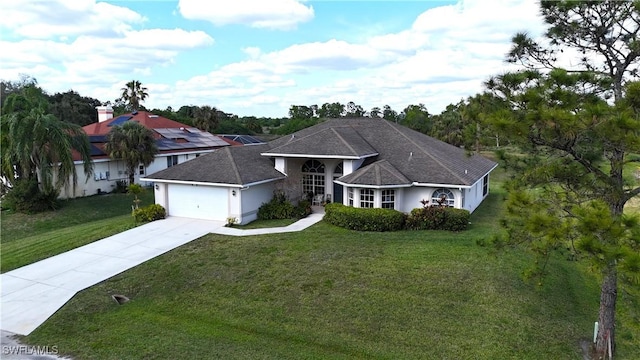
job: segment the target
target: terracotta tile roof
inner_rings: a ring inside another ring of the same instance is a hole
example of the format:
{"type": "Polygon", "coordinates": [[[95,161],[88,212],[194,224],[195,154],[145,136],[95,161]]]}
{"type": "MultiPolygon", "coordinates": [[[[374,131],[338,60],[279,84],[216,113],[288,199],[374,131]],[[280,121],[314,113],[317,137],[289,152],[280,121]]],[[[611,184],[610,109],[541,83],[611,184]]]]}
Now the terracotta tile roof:
{"type": "MultiPolygon", "coordinates": [[[[231,145],[231,143],[209,133],[170,119],[144,111],[141,111],[120,115],[106,121],[94,123],[84,126],[83,129],[90,138],[92,159],[108,158],[108,156],[104,151],[104,145],[106,141],[106,136],[113,127],[129,121],[135,121],[152,130],[157,143],[160,154],[167,153],[180,153],[211,150],[231,145]]],[[[80,160],[79,154],[74,153],[74,160],[80,160]]]]}
{"type": "Polygon", "coordinates": [[[135,121],[150,129],[163,128],[184,128],[189,126],[167,118],[144,111],[139,111],[136,113],[123,114],[102,122],[93,123],[83,127],[84,131],[89,135],[106,135],[115,124],[123,122],[120,121],[126,117],[130,118],[126,121],[135,121]]]}

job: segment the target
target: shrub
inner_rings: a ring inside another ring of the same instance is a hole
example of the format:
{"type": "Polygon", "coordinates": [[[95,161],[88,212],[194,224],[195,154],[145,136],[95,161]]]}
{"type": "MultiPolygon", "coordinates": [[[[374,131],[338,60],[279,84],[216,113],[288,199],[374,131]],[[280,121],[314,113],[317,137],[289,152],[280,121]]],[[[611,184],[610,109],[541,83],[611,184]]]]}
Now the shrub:
{"type": "Polygon", "coordinates": [[[127,191],[127,181],[125,180],[117,180],[116,182],[116,186],[114,192],[119,193],[126,193],[127,191]]]}
{"type": "Polygon", "coordinates": [[[40,190],[36,179],[32,179],[30,180],[23,180],[17,181],[4,197],[2,207],[13,210],[13,211],[31,214],[50,210],[54,210],[59,207],[58,197],[59,193],[57,191],[43,192],[40,190]]]}
{"type": "Polygon", "coordinates": [[[469,211],[462,209],[458,209],[447,207],[432,206],[430,207],[426,207],[413,209],[407,219],[406,224],[406,228],[410,230],[440,230],[459,231],[466,230],[468,227],[470,215],[469,211]]]}
{"type": "Polygon", "coordinates": [[[325,206],[325,213],[324,220],[334,225],[352,230],[363,231],[394,231],[403,229],[405,221],[406,215],[401,212],[391,209],[369,208],[355,208],[336,203],[330,203],[325,206]]]}
{"type": "Polygon", "coordinates": [[[166,218],[166,211],[161,205],[157,204],[152,204],[147,206],[133,210],[132,214],[136,222],[149,222],[166,218]]]}
{"type": "Polygon", "coordinates": [[[257,217],[262,220],[285,219],[297,218],[298,219],[308,216],[311,212],[310,202],[305,200],[300,201],[296,207],[288,201],[284,193],[276,190],[272,199],[267,203],[262,204],[258,210],[257,217]]]}

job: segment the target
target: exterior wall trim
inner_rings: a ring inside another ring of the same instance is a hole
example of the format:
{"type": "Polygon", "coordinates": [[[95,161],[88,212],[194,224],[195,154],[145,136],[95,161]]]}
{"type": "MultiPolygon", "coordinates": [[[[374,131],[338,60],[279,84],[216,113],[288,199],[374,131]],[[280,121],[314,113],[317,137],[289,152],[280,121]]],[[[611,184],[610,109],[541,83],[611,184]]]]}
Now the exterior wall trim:
{"type": "Polygon", "coordinates": [[[270,153],[266,152],[260,154],[263,156],[277,157],[292,158],[298,158],[321,159],[336,159],[353,160],[357,160],[372,157],[379,155],[378,153],[369,154],[362,156],[355,156],[333,155],[325,155],[303,154],[297,154],[275,153],[270,153]]]}

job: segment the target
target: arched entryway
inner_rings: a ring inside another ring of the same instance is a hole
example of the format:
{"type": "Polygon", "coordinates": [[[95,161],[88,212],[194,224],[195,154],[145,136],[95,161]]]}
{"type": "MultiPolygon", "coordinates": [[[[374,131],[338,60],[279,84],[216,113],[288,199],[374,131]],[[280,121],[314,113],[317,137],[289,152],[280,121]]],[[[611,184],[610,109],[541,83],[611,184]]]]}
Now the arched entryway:
{"type": "Polygon", "coordinates": [[[305,162],[301,168],[302,178],[302,190],[304,195],[310,198],[320,195],[324,195],[326,193],[325,188],[325,167],[323,163],[315,159],[312,159],[305,162]]]}

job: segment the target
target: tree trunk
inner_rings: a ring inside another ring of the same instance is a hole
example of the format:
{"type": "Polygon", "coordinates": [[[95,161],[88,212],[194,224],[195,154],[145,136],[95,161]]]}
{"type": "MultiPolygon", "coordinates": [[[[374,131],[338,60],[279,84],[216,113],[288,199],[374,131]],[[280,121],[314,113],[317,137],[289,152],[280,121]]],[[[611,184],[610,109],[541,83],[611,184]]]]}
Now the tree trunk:
{"type": "Polygon", "coordinates": [[[615,312],[617,296],[617,273],[615,264],[610,264],[605,271],[601,289],[601,293],[599,314],[598,329],[595,352],[596,352],[596,359],[603,359],[609,356],[609,346],[612,354],[614,353],[615,345],[615,312]]]}
{"type": "Polygon", "coordinates": [[[476,125],[475,144],[475,149],[476,153],[479,153],[480,151],[480,133],[481,131],[480,122],[477,122],[476,125]]]}

